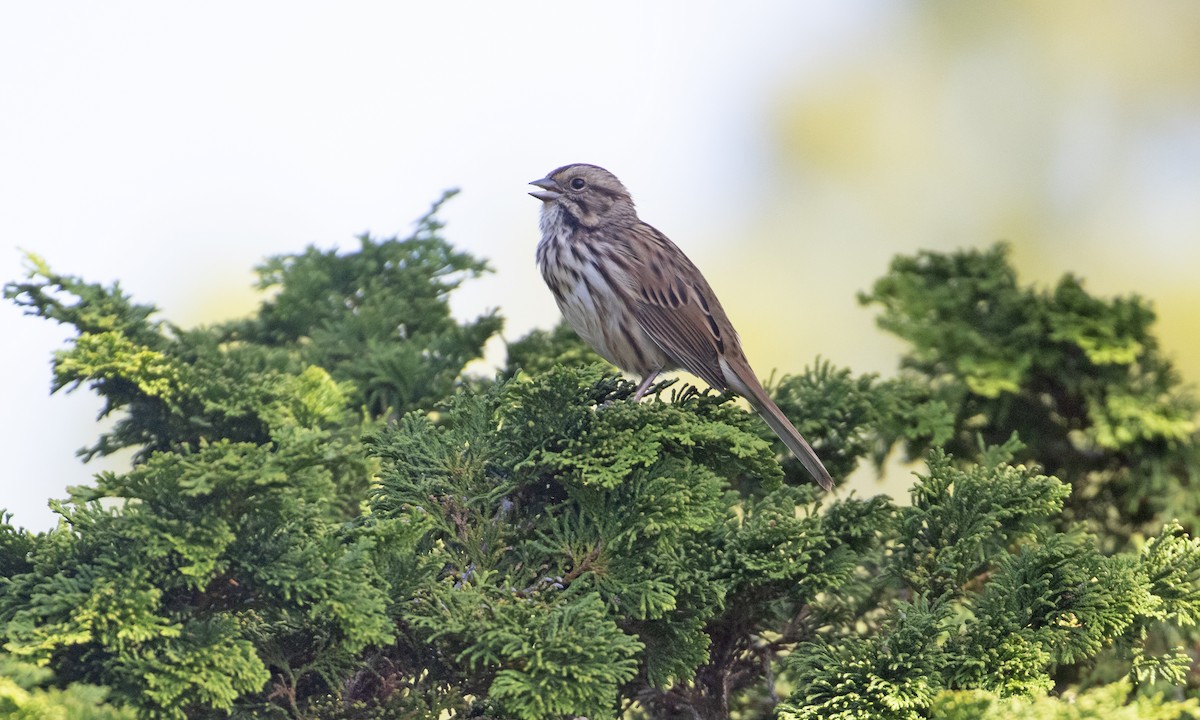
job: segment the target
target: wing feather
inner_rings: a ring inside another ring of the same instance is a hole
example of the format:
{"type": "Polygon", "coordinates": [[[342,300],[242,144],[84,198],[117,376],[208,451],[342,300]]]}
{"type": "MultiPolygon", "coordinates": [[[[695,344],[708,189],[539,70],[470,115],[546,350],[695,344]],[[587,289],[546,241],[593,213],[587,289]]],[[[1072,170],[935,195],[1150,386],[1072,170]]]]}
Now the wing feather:
{"type": "Polygon", "coordinates": [[[701,378],[716,389],[723,390],[729,388],[719,361],[722,354],[732,345],[740,356],[737,339],[711,289],[693,263],[664,235],[649,225],[641,224],[637,229],[645,242],[633,246],[648,249],[645,257],[638,258],[638,264],[646,269],[634,275],[635,287],[631,288],[635,317],[643,330],[660,349],[683,369],[701,378]]]}

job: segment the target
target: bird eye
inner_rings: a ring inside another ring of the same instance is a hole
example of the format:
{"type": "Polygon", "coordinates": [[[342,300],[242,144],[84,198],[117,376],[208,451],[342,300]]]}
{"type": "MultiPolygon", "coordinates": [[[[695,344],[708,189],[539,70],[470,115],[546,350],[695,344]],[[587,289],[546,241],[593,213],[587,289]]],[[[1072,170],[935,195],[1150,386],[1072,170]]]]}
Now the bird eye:
{"type": "Polygon", "coordinates": [[[585,179],[578,177],[571,180],[570,185],[573,189],[578,190],[582,190],[586,185],[585,179]]]}

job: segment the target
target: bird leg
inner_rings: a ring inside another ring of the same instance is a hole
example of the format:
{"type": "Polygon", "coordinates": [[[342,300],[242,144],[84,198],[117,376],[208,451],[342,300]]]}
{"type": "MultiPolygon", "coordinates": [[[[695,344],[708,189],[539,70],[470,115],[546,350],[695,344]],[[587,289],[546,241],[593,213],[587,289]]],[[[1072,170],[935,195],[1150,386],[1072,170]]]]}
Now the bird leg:
{"type": "Polygon", "coordinates": [[[653,370],[644,377],[637,390],[633,398],[634,403],[640,401],[659,374],[659,370],[653,370]]]}

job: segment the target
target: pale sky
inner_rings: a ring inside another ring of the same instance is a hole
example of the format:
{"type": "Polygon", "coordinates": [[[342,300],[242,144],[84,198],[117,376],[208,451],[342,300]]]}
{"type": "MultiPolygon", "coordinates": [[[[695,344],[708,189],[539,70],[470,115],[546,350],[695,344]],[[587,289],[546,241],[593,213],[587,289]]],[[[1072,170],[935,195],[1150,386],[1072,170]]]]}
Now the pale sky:
{"type": "MultiPolygon", "coordinates": [[[[451,243],[491,260],[497,273],[462,290],[453,303],[463,317],[497,305],[507,319],[506,337],[555,323],[558,315],[532,264],[538,207],[525,184],[561,164],[583,161],[608,166],[632,189],[643,214],[668,231],[702,265],[720,229],[736,225],[764,182],[764,129],[774,87],[802,79],[866,43],[895,10],[896,2],[831,0],[823,3],[616,2],[594,3],[216,3],[108,2],[5,3],[0,9],[0,281],[22,278],[21,249],[43,256],[55,270],[108,284],[116,280],[138,301],[158,305],[164,318],[186,325],[243,315],[254,307],[251,267],[268,255],[301,251],[305,245],[353,248],[355,234],[402,235],[445,187],[463,189],[444,214],[451,243]]],[[[96,439],[99,400],[85,388],[49,398],[51,353],[65,344],[68,331],[1,304],[0,502],[20,526],[46,530],[55,522],[46,499],[65,497],[65,486],[86,483],[105,464],[82,465],[73,453],[96,439]]]]}

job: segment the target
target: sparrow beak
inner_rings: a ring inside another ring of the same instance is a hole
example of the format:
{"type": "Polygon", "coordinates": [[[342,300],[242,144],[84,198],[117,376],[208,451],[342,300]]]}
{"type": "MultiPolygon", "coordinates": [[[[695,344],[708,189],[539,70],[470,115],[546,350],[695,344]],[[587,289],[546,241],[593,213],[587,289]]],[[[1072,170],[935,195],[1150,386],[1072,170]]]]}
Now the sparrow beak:
{"type": "Polygon", "coordinates": [[[561,187],[558,182],[548,177],[533,181],[529,184],[543,189],[541,191],[529,192],[530,195],[545,202],[551,202],[558,199],[563,195],[561,187]]]}

